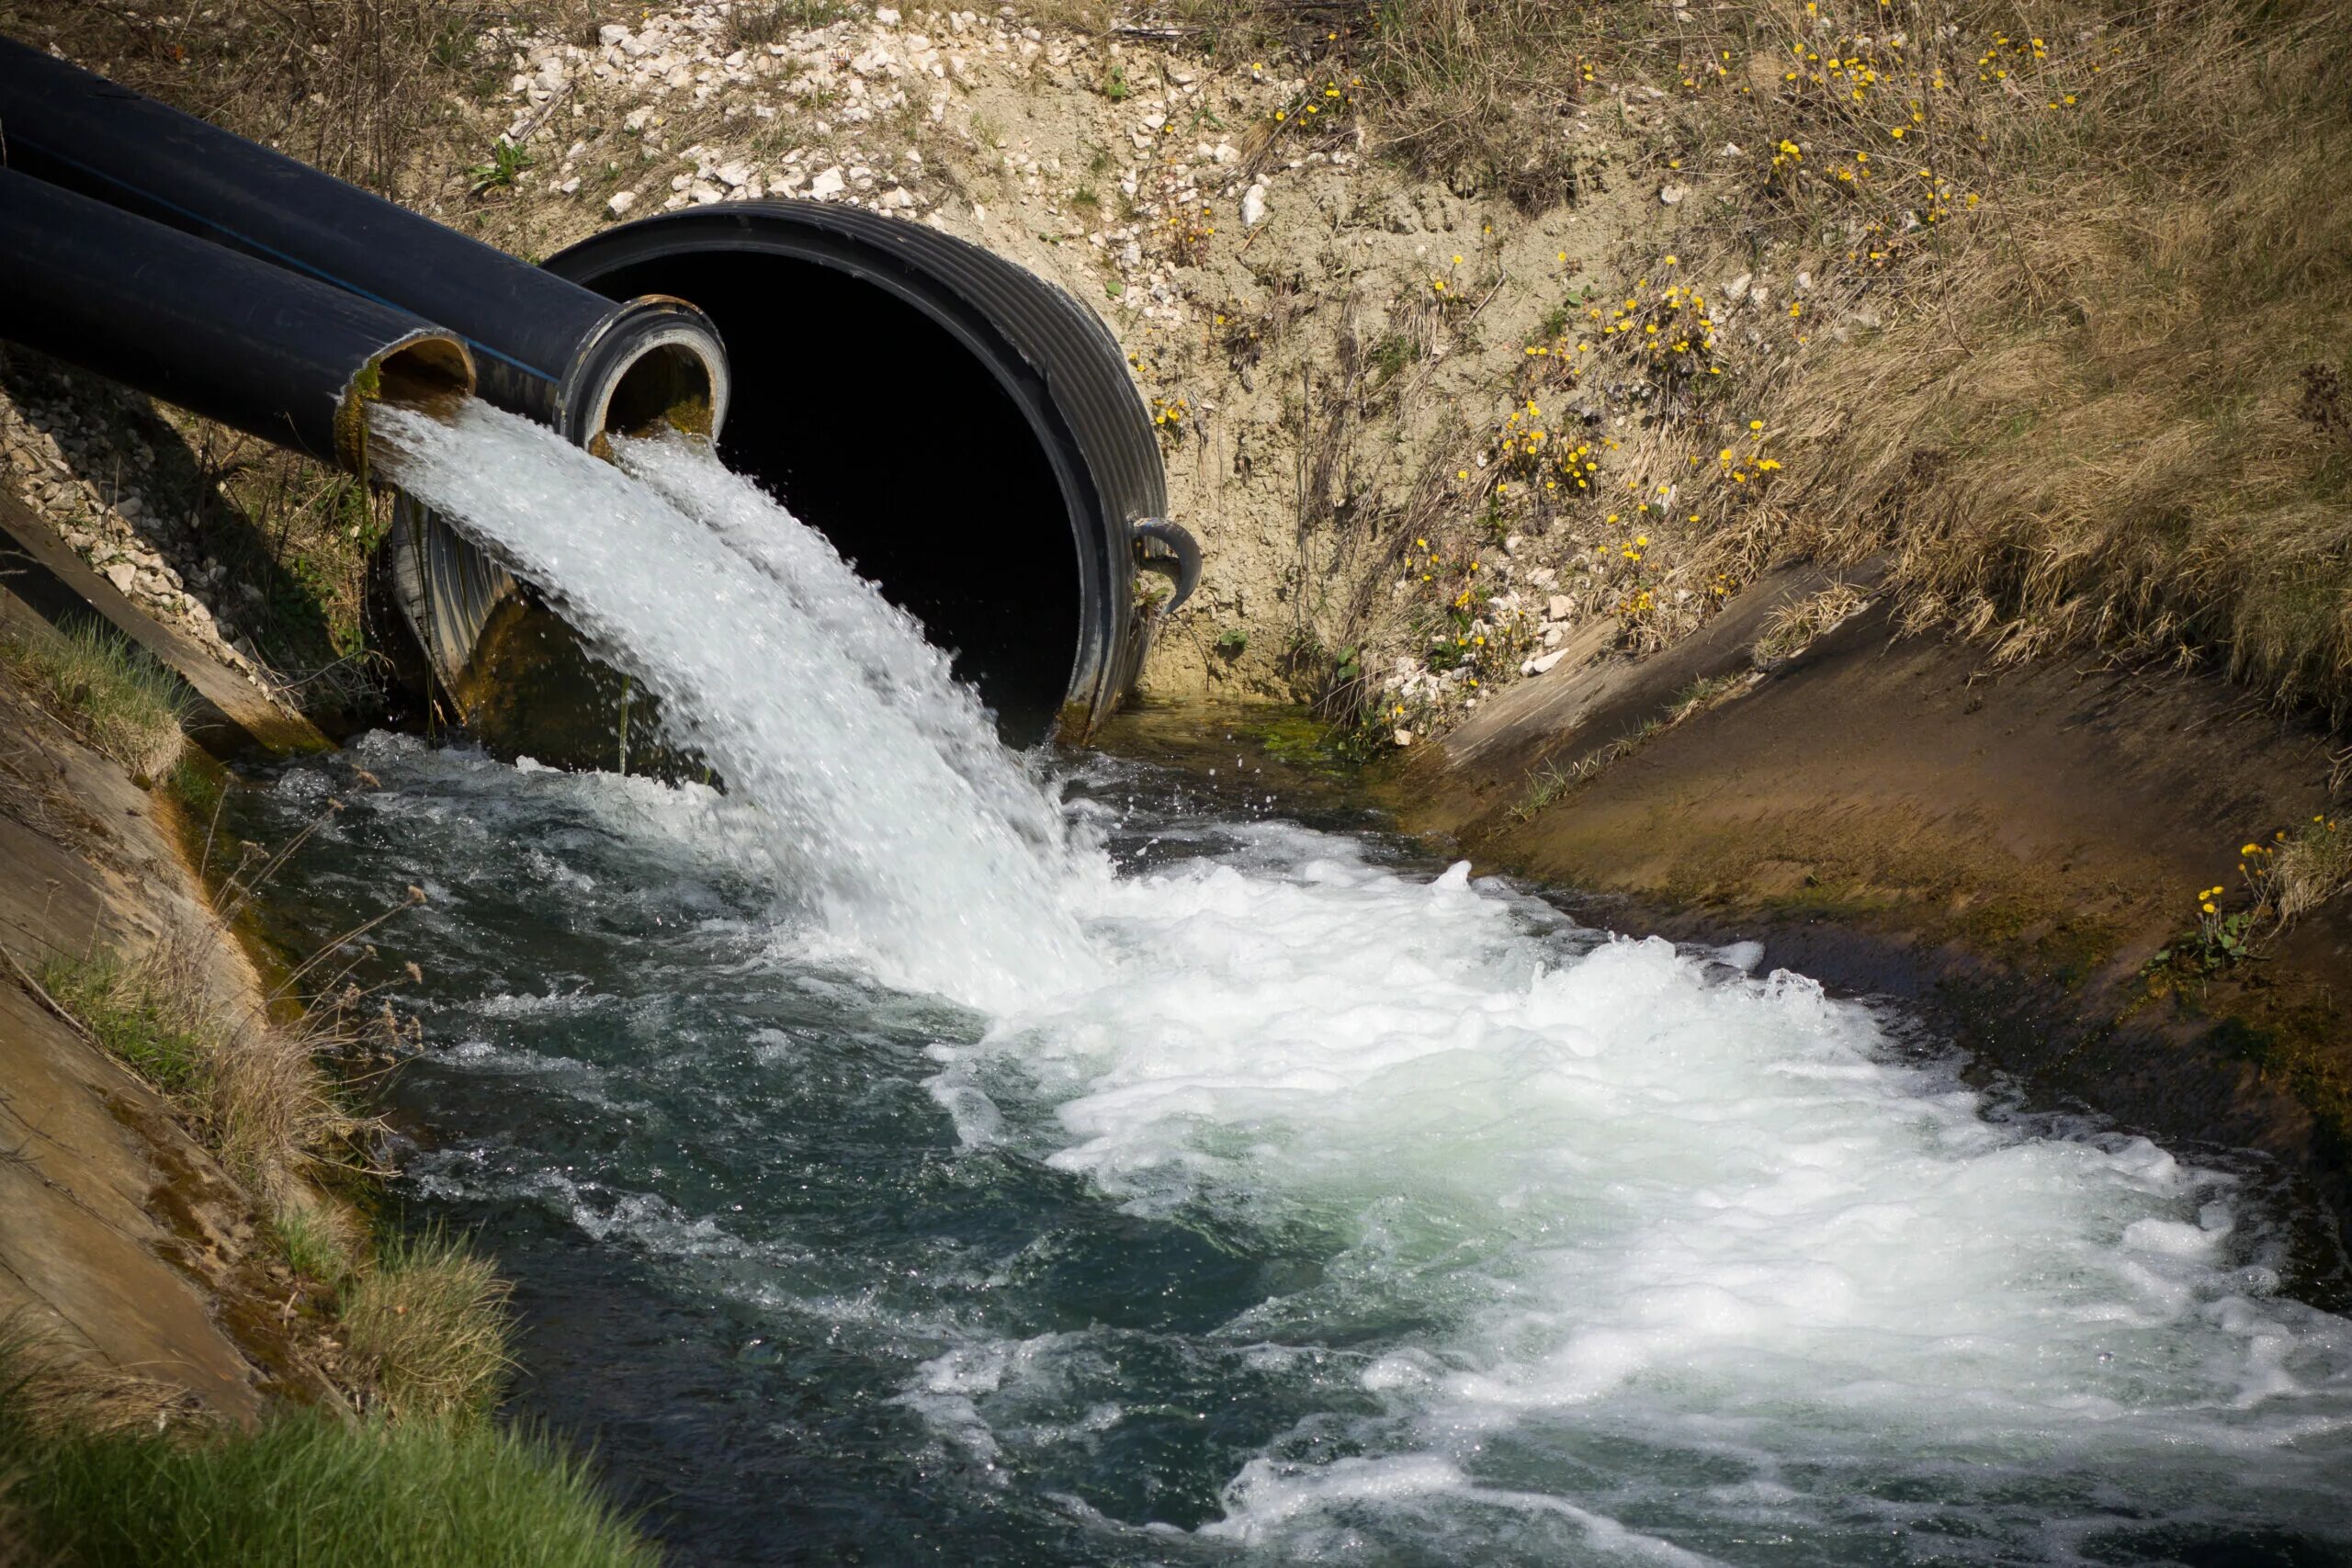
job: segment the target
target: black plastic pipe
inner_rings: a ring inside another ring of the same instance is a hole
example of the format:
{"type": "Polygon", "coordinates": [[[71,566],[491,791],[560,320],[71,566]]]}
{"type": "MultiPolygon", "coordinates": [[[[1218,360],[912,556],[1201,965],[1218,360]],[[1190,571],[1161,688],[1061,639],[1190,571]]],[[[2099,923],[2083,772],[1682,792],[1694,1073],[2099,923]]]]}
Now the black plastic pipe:
{"type": "Polygon", "coordinates": [[[377,399],[415,405],[451,403],[471,392],[475,375],[467,350],[456,338],[410,313],[287,272],[10,170],[0,169],[0,335],[220,422],[356,471],[365,471],[365,403],[377,399]]]}
{"type": "Polygon", "coordinates": [[[605,428],[643,429],[665,422],[710,432],[723,413],[727,391],[724,351],[707,320],[683,300],[659,297],[616,302],[266,148],[12,39],[0,38],[0,153],[9,167],[447,329],[471,350],[485,399],[553,426],[573,441],[590,445],[605,428]]]}

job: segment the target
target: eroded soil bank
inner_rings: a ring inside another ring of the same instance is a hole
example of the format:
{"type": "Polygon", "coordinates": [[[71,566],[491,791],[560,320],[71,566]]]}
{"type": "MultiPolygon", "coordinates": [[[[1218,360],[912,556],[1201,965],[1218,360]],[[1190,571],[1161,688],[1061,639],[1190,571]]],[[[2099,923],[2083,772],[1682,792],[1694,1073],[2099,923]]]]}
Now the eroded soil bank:
{"type": "Polygon", "coordinates": [[[1896,634],[1883,608],[1864,611],[1764,674],[1751,647],[1770,604],[1814,589],[1797,574],[1764,584],[1693,640],[1643,664],[1606,660],[1527,682],[1399,767],[1387,791],[1407,829],[1454,844],[1479,865],[1584,891],[1596,920],[1682,936],[1762,940],[1769,964],[1939,1008],[2001,1066],[2170,1142],[2187,1139],[2258,1150],[2317,1188],[2344,1230],[2352,1113],[2352,917],[2330,905],[2209,975],[2177,962],[2150,966],[2197,924],[2199,890],[2240,885],[2241,851],[2324,811],[2340,759],[2322,734],[2273,717],[2219,681],[2057,663],[1996,671],[1968,644],[1896,634]]]}

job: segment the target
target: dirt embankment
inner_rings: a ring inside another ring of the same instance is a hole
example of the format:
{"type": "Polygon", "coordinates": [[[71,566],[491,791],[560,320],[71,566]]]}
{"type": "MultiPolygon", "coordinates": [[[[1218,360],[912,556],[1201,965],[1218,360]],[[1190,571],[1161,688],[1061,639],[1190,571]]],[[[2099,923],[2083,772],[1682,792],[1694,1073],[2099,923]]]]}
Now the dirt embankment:
{"type": "Polygon", "coordinates": [[[2220,942],[2227,906],[2262,897],[2272,847],[2324,815],[2345,761],[2324,732],[2267,714],[2242,692],[2211,679],[2052,661],[1996,671],[1973,646],[1896,632],[1884,604],[1867,606],[1792,655],[1757,657],[1776,607],[1816,592],[1819,575],[1798,568],[1766,579],[1697,637],[1645,662],[1604,659],[1527,682],[1403,766],[1396,795],[1408,827],[1452,840],[1481,865],[1590,891],[1592,919],[1719,939],[1762,938],[1770,963],[1937,1006],[2004,1066],[2156,1134],[2257,1149],[2313,1181],[2344,1217],[2352,1202],[2352,919],[2339,899],[2285,927],[2259,914],[2246,931],[2250,955],[2233,959],[2220,942]]]}
{"type": "MultiPolygon", "coordinates": [[[[243,1190],[175,1119],[174,1107],[51,1003],[37,976],[49,964],[106,952],[143,953],[179,931],[219,930],[184,854],[164,794],[134,785],[121,765],[71,735],[0,667],[0,1328],[14,1350],[62,1360],[122,1418],[200,1412],[243,1423],[254,1419],[274,1392],[311,1402],[337,1397],[313,1361],[318,1330],[294,1310],[297,1281],[261,1241],[259,1220],[243,1190]]],[[[192,949],[216,1004],[240,1010],[263,1007],[261,983],[232,941],[192,949]]]]}
{"type": "MultiPolygon", "coordinates": [[[[543,257],[604,226],[684,206],[789,197],[861,206],[968,238],[1056,281],[1099,313],[1123,344],[1164,446],[1173,514],[1200,537],[1207,561],[1201,592],[1157,641],[1145,684],[1158,695],[1310,699],[1339,684],[1375,691],[1412,655],[1415,714],[1453,714],[1585,618],[1611,621],[1630,563],[1599,552],[1600,519],[1499,522],[1488,502],[1498,432],[1525,411],[1530,344],[1571,357],[1566,301],[1611,298],[1634,250],[1669,243],[1688,207],[1661,203],[1669,161],[1645,143],[1660,94],[1627,80],[1590,90],[1543,130],[1562,175],[1524,207],[1490,180],[1421,178],[1376,155],[1361,71],[1284,48],[1253,58],[1207,51],[1198,28],[1092,25],[1014,11],[827,4],[779,6],[707,0],[510,7],[513,24],[421,45],[413,90],[371,114],[404,117],[391,167],[345,167],[337,83],[258,103],[227,86],[288,45],[273,9],[239,4],[161,32],[118,17],[22,1],[0,5],[0,27],[354,177],[375,178],[408,205],[518,254],[543,257]],[[1400,562],[1416,536],[1438,544],[1439,570],[1405,579],[1400,562]],[[1476,659],[1451,654],[1457,618],[1481,626],[1476,659]],[[1450,650],[1440,670],[1413,656],[1442,630],[1450,650]]],[[[29,444],[17,462],[27,494],[84,509],[75,532],[96,568],[189,596],[261,663],[297,682],[329,657],[307,624],[330,623],[341,655],[364,634],[360,562],[380,527],[330,478],[263,491],[264,458],[195,422],[141,432],[46,367],[0,362],[0,422],[15,398],[29,444]],[[257,540],[279,572],[245,570],[257,540]]],[[[1631,373],[1573,387],[1566,358],[1540,392],[1555,432],[1631,441],[1645,391],[1631,373]]],[[[928,408],[910,402],[873,412],[920,452],[928,408]]],[[[303,702],[335,696],[349,668],[297,690],[303,702]]]]}

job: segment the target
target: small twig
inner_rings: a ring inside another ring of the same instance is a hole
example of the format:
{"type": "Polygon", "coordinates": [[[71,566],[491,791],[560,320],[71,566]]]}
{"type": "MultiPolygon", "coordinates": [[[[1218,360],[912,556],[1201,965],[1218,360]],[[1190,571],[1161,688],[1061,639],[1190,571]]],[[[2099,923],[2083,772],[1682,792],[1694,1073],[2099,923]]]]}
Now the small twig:
{"type": "Polygon", "coordinates": [[[345,946],[400,914],[424,902],[423,889],[411,886],[408,897],[332,939],[289,973],[286,978],[270,995],[269,1000],[281,999],[291,992],[293,987],[302,976],[345,946]]]}
{"type": "Polygon", "coordinates": [[[57,1000],[23,965],[11,950],[0,944],[0,957],[5,957],[18,981],[32,997],[46,1010],[66,1023],[84,1040],[95,1043],[95,1038],[82,1021],[57,1000]]]}

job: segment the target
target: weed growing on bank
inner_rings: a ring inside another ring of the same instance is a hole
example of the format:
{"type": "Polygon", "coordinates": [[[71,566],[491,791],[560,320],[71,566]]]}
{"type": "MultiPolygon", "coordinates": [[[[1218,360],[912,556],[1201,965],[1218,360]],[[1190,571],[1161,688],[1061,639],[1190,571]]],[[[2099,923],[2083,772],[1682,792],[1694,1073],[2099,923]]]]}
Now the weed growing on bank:
{"type": "Polygon", "coordinates": [[[2329,815],[2315,815],[2312,821],[2279,841],[2269,858],[2267,891],[2281,928],[2352,888],[2352,827],[2329,815]]]}
{"type": "Polygon", "coordinates": [[[188,1101],[203,1092],[219,1046],[219,1022],[209,999],[186,982],[168,959],[131,964],[108,951],[84,959],[58,958],[44,965],[39,979],[52,998],[75,1018],[100,1045],[168,1096],[188,1101]]]}
{"type": "Polygon", "coordinates": [[[345,1213],[328,1201],[290,1202],[266,1222],[288,1266],[301,1278],[332,1288],[347,1279],[354,1267],[358,1253],[352,1223],[345,1213]]]}
{"type": "Polygon", "coordinates": [[[492,1264],[456,1238],[435,1229],[393,1236],[380,1247],[371,1269],[353,1280],[343,1292],[339,1314],[350,1350],[365,1371],[376,1407],[395,1419],[468,1423],[486,1418],[499,1399],[509,1369],[507,1301],[511,1289],[496,1276],[492,1264]]]}
{"type": "Polygon", "coordinates": [[[280,1410],[253,1431],[96,1430],[76,1421],[42,1422],[29,1406],[26,1371],[14,1360],[0,1369],[0,1467],[10,1525],[37,1562],[72,1562],[78,1568],[246,1568],[262,1563],[331,1562],[338,1568],[442,1568],[454,1563],[561,1563],[567,1568],[650,1568],[659,1556],[598,1494],[585,1466],[543,1438],[483,1423],[345,1421],[311,1410],[280,1410]]]}
{"type": "Polygon", "coordinates": [[[1762,633],[1752,648],[1753,659],[1758,669],[1769,671],[1776,669],[1870,604],[1869,597],[1849,583],[1836,582],[1815,593],[1780,606],[1766,617],[1762,633]]]}
{"type": "Polygon", "coordinates": [[[2267,840],[2253,840],[2240,846],[2238,868],[2244,889],[2244,899],[2233,899],[2225,884],[2197,890],[2193,924],[2147,960],[2142,971],[2153,992],[2163,993],[2182,981],[2199,981],[2256,957],[2305,915],[2352,889],[2352,829],[2324,812],[2298,829],[2277,830],[2267,840]]]}
{"type": "Polygon", "coordinates": [[[178,676],[111,628],[84,618],[55,633],[0,627],[0,659],[41,699],[43,705],[96,749],[122,764],[136,779],[148,780],[164,776],[180,756],[192,697],[178,676]]]}
{"type": "Polygon", "coordinates": [[[324,1169],[344,1164],[360,1123],[340,1106],[318,1059],[325,1044],[317,1029],[240,1015],[216,997],[205,961],[206,935],[184,931],[168,935],[134,957],[111,949],[54,958],[43,966],[40,981],[53,1001],[106,1049],[165,1094],[238,1179],[261,1199],[267,1213],[279,1213],[324,1169]]]}

